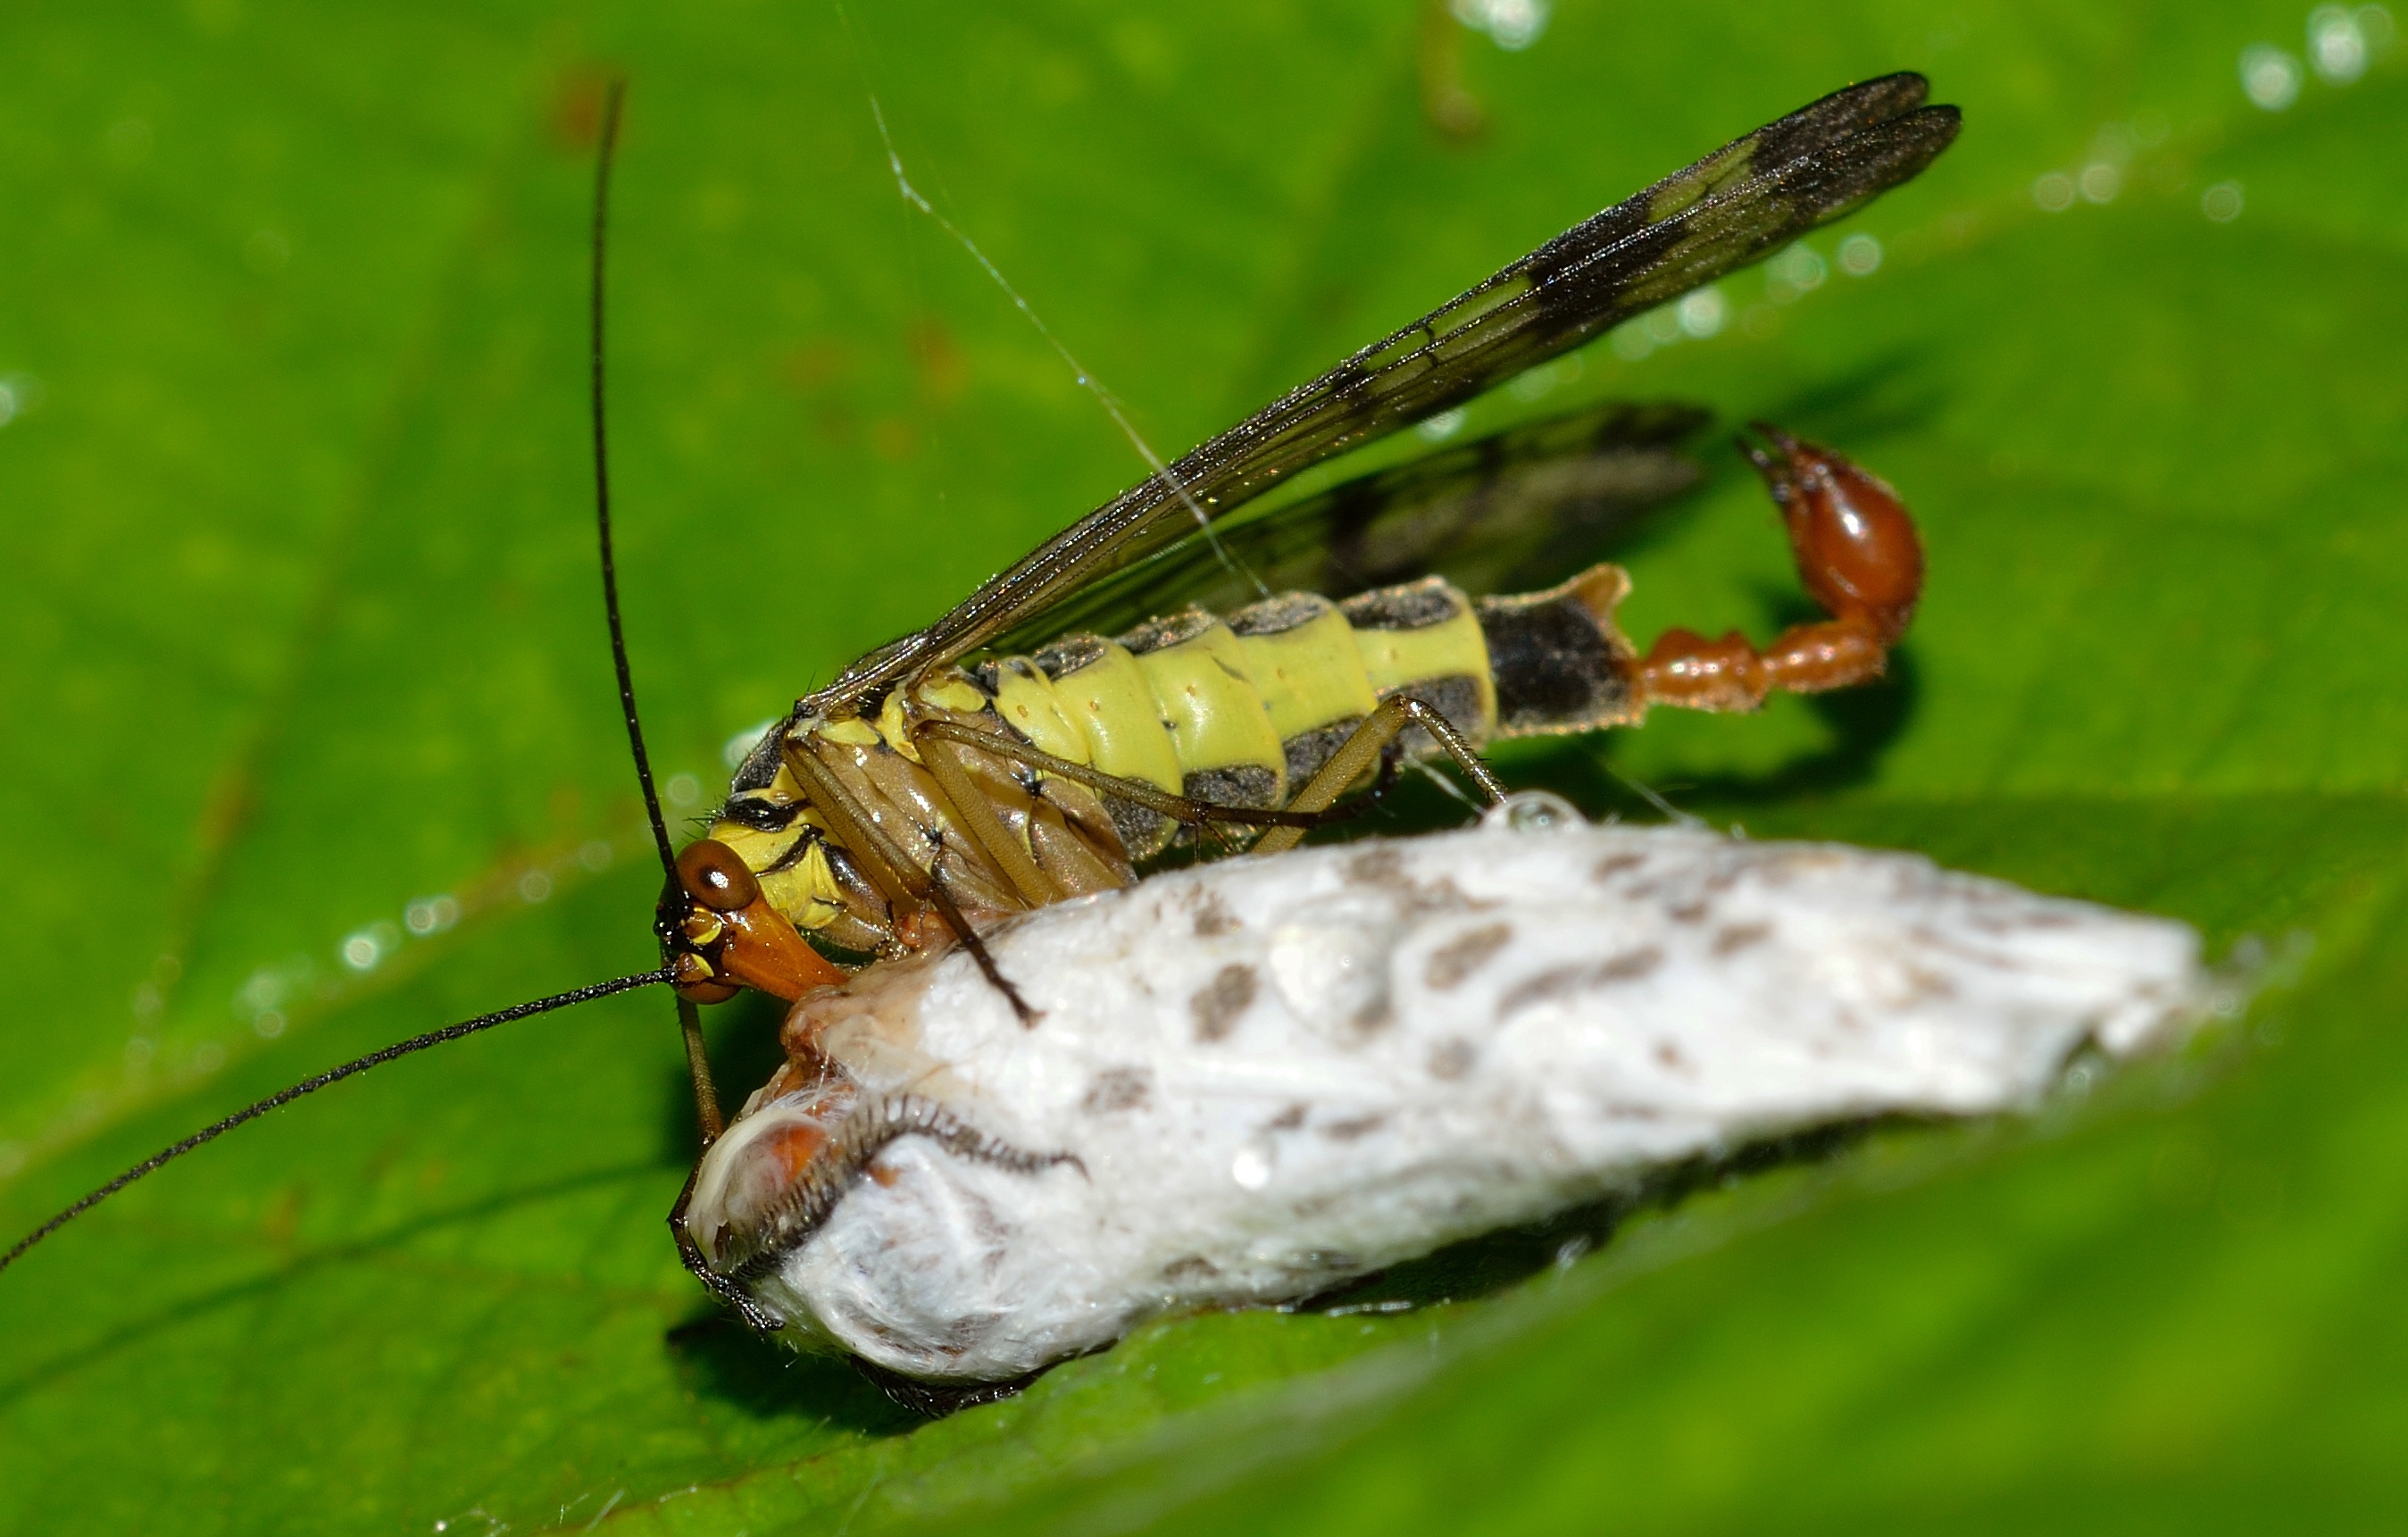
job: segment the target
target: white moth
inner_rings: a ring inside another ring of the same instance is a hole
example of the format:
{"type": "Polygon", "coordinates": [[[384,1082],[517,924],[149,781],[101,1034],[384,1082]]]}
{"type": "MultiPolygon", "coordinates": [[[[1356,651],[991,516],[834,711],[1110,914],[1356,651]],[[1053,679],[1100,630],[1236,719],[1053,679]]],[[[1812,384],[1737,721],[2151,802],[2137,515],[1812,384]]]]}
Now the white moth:
{"type": "Polygon", "coordinates": [[[1006,1379],[1103,1344],[1164,1310],[1292,1300],[1450,1243],[1601,1196],[1652,1166],[1834,1120],[1887,1112],[1969,1114],[2029,1104],[2084,1045],[2121,1056],[2179,1030],[2204,997],[2197,937],[2187,927],[1942,870],[1922,857],[1835,845],[1751,842],[1696,828],[1591,826],[1553,797],[1521,797],[1463,831],[1221,861],[1032,913],[988,939],[1000,966],[1042,1014],[1026,1027],[961,953],[880,966],[798,1004],[785,1029],[795,1061],[757,1095],[700,1166],[685,1228],[730,1297],[797,1343],[817,1338],[913,1378],[968,1383],[1006,1379]]]}

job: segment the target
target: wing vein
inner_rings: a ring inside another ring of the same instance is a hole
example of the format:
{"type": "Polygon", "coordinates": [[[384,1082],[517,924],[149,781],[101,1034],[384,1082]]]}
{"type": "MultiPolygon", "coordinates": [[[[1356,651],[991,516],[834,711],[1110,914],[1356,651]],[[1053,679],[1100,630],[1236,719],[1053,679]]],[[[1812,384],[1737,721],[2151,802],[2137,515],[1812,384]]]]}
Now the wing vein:
{"type": "Polygon", "coordinates": [[[1928,85],[1919,75],[1898,73],[1834,93],[1750,134],[1569,230],[1471,289],[1286,394],[1090,513],[985,583],[937,624],[871,654],[828,689],[797,703],[797,714],[850,715],[904,679],[968,654],[1089,585],[1196,533],[1197,510],[1214,523],[1298,471],[1467,400],[1629,318],[1756,260],[1916,175],[1954,141],[1959,122],[1955,108],[1922,106],[1928,85]]]}

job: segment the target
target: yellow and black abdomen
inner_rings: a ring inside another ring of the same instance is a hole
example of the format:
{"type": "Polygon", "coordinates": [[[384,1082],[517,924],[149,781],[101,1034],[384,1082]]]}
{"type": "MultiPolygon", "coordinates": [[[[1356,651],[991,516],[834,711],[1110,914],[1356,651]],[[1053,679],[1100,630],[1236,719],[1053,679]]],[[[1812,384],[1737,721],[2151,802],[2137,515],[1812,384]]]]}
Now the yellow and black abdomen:
{"type": "MultiPolygon", "coordinates": [[[[1221,617],[1196,609],[1148,622],[1117,638],[1068,635],[1031,655],[985,663],[969,675],[1001,718],[1043,752],[1197,799],[1261,809],[1285,805],[1383,697],[1408,693],[1439,711],[1475,744],[1504,737],[1595,729],[1631,718],[1630,650],[1612,616],[1627,582],[1617,567],[1601,566],[1548,593],[1474,600],[1440,578],[1375,590],[1338,603],[1311,594],[1283,594],[1221,617]]],[[[1107,803],[1131,857],[1141,860],[1167,848],[1177,829],[1157,812],[1109,797],[1107,803]]],[[[1409,733],[1407,752],[1430,751],[1426,733],[1409,733]]]]}

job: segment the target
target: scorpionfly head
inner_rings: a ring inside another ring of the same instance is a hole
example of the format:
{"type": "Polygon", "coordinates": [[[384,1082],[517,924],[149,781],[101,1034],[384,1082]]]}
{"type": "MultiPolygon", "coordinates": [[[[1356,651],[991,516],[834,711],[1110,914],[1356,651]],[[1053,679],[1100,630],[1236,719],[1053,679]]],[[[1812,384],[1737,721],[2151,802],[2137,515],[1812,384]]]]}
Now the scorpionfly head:
{"type": "Polygon", "coordinates": [[[747,987],[790,1001],[809,988],[840,981],[844,973],[816,953],[765,898],[755,876],[732,848],[707,838],[690,845],[677,856],[674,879],[666,883],[656,909],[655,927],[681,996],[698,1004],[726,1001],[747,987]]]}

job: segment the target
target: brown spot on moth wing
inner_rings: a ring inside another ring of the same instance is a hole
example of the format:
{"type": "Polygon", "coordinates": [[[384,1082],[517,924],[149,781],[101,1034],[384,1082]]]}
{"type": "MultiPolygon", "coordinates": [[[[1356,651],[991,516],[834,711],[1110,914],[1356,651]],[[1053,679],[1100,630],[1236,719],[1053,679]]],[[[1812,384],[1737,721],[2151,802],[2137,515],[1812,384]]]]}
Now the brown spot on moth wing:
{"type": "Polygon", "coordinates": [[[1111,1113],[1143,1108],[1152,1099],[1154,1079],[1152,1070],[1141,1067],[1116,1067],[1102,1070],[1096,1075],[1082,1100],[1082,1108],[1090,1113],[1111,1113]]]}
{"type": "Polygon", "coordinates": [[[1510,924],[1495,923],[1469,929],[1432,951],[1425,967],[1425,981],[1434,990],[1446,991],[1456,987],[1498,955],[1512,941],[1513,930],[1510,924]]]}
{"type": "Polygon", "coordinates": [[[1222,968],[1209,984],[1193,996],[1189,1003],[1197,1041],[1216,1041],[1226,1038],[1234,1029],[1238,1020],[1254,1002],[1260,989],[1259,976],[1252,966],[1233,964],[1222,968]]]}

